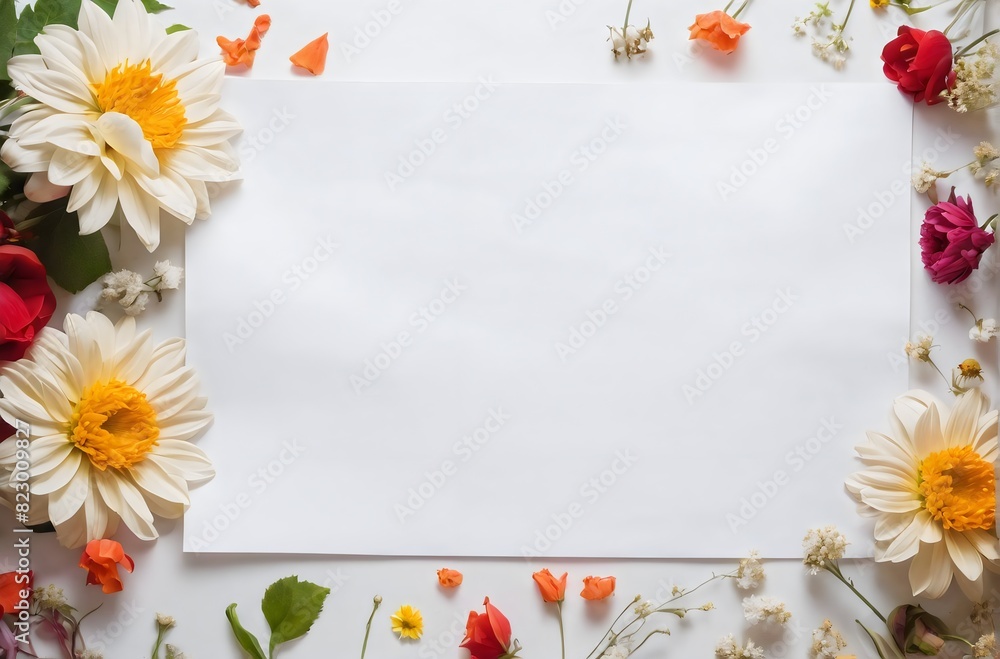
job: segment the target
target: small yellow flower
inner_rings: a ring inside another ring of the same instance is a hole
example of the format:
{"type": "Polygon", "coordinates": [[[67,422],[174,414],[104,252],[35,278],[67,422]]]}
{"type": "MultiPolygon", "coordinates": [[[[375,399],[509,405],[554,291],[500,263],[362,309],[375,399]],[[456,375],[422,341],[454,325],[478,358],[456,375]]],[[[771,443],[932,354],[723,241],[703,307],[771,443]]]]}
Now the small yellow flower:
{"type": "Polygon", "coordinates": [[[393,632],[399,634],[399,638],[419,639],[423,632],[423,620],[420,611],[408,605],[403,605],[391,616],[392,628],[393,632]]]}
{"type": "Polygon", "coordinates": [[[870,0],[870,7],[874,9],[884,8],[890,4],[890,0],[870,0]]]}
{"type": "Polygon", "coordinates": [[[958,367],[963,377],[970,378],[977,378],[982,379],[982,371],[981,366],[977,360],[970,358],[960,363],[958,367]]]}

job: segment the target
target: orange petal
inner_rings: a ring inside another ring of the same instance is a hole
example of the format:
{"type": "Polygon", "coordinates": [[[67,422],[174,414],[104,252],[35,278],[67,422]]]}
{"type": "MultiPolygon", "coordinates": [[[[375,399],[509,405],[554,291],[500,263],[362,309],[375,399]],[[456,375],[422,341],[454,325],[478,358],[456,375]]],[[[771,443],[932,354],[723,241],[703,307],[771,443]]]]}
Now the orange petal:
{"type": "Polygon", "coordinates": [[[271,26],[271,17],[267,14],[261,14],[254,20],[254,28],[258,30],[261,36],[267,33],[271,26]]]}
{"type": "Polygon", "coordinates": [[[260,4],[260,0],[247,0],[249,6],[254,7],[258,7],[260,4]]]}
{"type": "Polygon", "coordinates": [[[230,40],[222,36],[217,36],[217,42],[222,51],[224,63],[228,66],[235,66],[245,63],[244,59],[248,53],[245,43],[243,39],[230,40]]]}
{"type": "Polygon", "coordinates": [[[317,76],[324,72],[329,46],[327,32],[320,37],[312,41],[295,54],[290,57],[291,64],[304,69],[317,76]]]}

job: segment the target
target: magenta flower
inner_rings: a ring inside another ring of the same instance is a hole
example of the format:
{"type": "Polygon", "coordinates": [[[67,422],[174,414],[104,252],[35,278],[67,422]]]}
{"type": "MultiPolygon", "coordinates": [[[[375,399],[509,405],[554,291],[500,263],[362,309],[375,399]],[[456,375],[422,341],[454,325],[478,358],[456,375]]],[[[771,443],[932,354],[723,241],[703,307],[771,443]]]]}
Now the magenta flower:
{"type": "Polygon", "coordinates": [[[980,227],[972,206],[971,197],[956,197],[954,186],[948,200],[937,203],[927,210],[921,230],[920,244],[923,264],[934,282],[951,284],[963,281],[978,267],[983,252],[995,242],[994,234],[980,227]]]}

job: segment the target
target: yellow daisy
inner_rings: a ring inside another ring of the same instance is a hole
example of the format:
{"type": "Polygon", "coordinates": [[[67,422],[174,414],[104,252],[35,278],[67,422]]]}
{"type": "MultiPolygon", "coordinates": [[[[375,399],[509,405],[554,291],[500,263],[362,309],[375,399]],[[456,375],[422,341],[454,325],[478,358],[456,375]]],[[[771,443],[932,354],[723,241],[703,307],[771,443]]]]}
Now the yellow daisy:
{"type": "Polygon", "coordinates": [[[391,617],[393,632],[398,634],[400,639],[404,638],[419,639],[423,632],[423,620],[420,611],[408,605],[402,605],[391,617]]]}

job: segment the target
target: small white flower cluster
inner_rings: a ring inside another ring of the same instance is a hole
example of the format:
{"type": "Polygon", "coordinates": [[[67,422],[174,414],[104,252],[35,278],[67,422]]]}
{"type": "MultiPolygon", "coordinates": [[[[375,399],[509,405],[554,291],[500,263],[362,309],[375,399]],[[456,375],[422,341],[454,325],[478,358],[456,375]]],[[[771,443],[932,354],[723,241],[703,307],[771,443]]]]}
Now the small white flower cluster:
{"type": "Polygon", "coordinates": [[[34,602],[39,609],[58,609],[67,605],[67,601],[63,589],[59,588],[52,584],[39,588],[33,589],[32,594],[34,602]]]}
{"type": "Polygon", "coordinates": [[[609,647],[601,656],[607,659],[626,659],[630,656],[630,652],[629,648],[623,645],[616,644],[609,647]]]}
{"type": "Polygon", "coordinates": [[[185,659],[186,655],[182,652],[175,646],[171,644],[166,644],[165,647],[166,652],[165,655],[165,659],[185,659]]]}
{"type": "Polygon", "coordinates": [[[930,353],[933,346],[933,337],[929,335],[920,335],[915,343],[907,341],[904,347],[904,351],[907,356],[918,361],[931,362],[930,353]]]}
{"type": "Polygon", "coordinates": [[[843,557],[848,543],[845,537],[832,524],[822,528],[809,530],[803,540],[804,557],[803,562],[809,569],[810,574],[818,574],[819,570],[825,568],[828,563],[838,560],[843,557]]]}
{"type": "Polygon", "coordinates": [[[973,149],[975,160],[969,164],[969,169],[976,178],[981,178],[987,187],[993,187],[1000,179],[1000,170],[993,163],[1000,157],[1000,153],[994,145],[987,141],[983,141],[973,149]]]}
{"type": "Polygon", "coordinates": [[[773,597],[752,595],[743,599],[742,604],[746,620],[752,624],[769,623],[783,625],[793,616],[787,609],[785,604],[773,597]]]}
{"type": "Polygon", "coordinates": [[[79,654],[79,659],[104,659],[102,653],[98,651],[88,649],[79,654]]]}
{"type": "Polygon", "coordinates": [[[961,113],[983,109],[996,104],[998,100],[998,82],[994,77],[997,61],[1000,56],[1000,49],[995,43],[987,42],[972,55],[959,57],[954,65],[955,81],[949,90],[942,93],[951,108],[961,113]]]}
{"type": "Polygon", "coordinates": [[[846,62],[846,54],[850,48],[848,41],[843,35],[846,23],[834,23],[832,19],[832,11],[829,7],[829,2],[817,2],[814,9],[804,18],[796,18],[792,25],[793,33],[797,36],[804,36],[809,33],[813,32],[812,45],[812,53],[821,60],[829,63],[837,70],[841,70],[846,62]]]}
{"type": "Polygon", "coordinates": [[[136,316],[144,311],[149,300],[150,293],[155,294],[158,299],[162,300],[162,291],[177,289],[183,277],[183,268],[171,265],[168,260],[155,262],[153,270],[153,275],[149,280],[145,280],[137,273],[124,269],[105,275],[102,281],[103,287],[101,298],[109,302],[117,302],[128,316],[136,316]]]}
{"type": "Polygon", "coordinates": [[[655,606],[651,600],[646,600],[638,603],[633,609],[636,616],[640,618],[646,618],[654,612],[655,606]]]}
{"type": "Polygon", "coordinates": [[[973,656],[977,659],[983,659],[996,657],[998,653],[996,641],[995,633],[989,633],[980,637],[973,647],[973,656]]]}
{"type": "Polygon", "coordinates": [[[985,343],[996,336],[1000,335],[1000,323],[995,319],[979,319],[969,332],[969,337],[974,340],[985,343]]]}
{"type": "Polygon", "coordinates": [[[912,184],[916,192],[923,194],[928,192],[937,180],[948,177],[950,173],[936,170],[929,163],[924,162],[920,170],[915,171],[912,178],[912,184]]]}
{"type": "Polygon", "coordinates": [[[637,28],[633,25],[625,26],[624,33],[621,27],[608,26],[610,33],[609,39],[612,43],[612,51],[616,59],[623,54],[629,59],[634,55],[639,55],[645,53],[649,43],[654,37],[649,20],[644,28],[637,28]]]}
{"type": "Polygon", "coordinates": [[[173,628],[176,624],[175,618],[171,616],[159,613],[157,613],[156,616],[157,625],[165,629],[173,628]]]}
{"type": "Polygon", "coordinates": [[[731,633],[720,639],[716,646],[715,651],[716,656],[720,659],[764,659],[765,655],[762,647],[755,645],[752,640],[748,640],[745,646],[738,644],[731,633]]]}
{"type": "Polygon", "coordinates": [[[839,632],[833,628],[831,621],[826,619],[821,626],[813,631],[812,638],[811,655],[817,659],[836,659],[840,650],[846,647],[847,643],[839,632]]]}
{"type": "Polygon", "coordinates": [[[757,588],[765,578],[765,573],[762,565],[760,561],[760,553],[756,550],[752,550],[747,558],[741,559],[736,575],[736,583],[739,588],[745,590],[757,588]]]}

